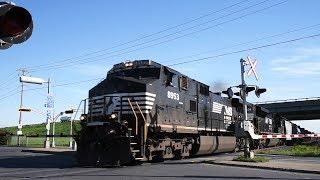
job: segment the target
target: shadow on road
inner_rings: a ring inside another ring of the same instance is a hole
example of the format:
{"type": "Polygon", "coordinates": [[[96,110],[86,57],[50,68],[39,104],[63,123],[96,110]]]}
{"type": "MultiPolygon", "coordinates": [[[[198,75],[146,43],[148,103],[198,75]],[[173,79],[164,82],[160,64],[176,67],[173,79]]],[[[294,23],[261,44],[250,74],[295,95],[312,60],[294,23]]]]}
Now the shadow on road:
{"type": "Polygon", "coordinates": [[[38,156],[40,155],[28,156],[21,156],[13,157],[1,158],[0,161],[0,168],[68,168],[73,167],[77,164],[73,156],[63,155],[51,154],[49,155],[44,155],[38,156]]]}
{"type": "MultiPolygon", "coordinates": [[[[201,179],[266,179],[264,180],[273,179],[288,180],[293,179],[297,179],[295,178],[291,178],[285,177],[287,178],[275,177],[271,177],[251,176],[211,176],[191,175],[183,175],[179,176],[169,175],[122,175],[118,174],[98,175],[97,174],[93,175],[88,175],[81,174],[81,177],[87,177],[88,179],[91,177],[97,177],[101,178],[104,177],[105,179],[114,177],[118,177],[122,179],[133,178],[141,178],[145,179],[146,178],[150,179],[159,178],[171,178],[169,179],[177,178],[181,178],[185,179],[189,178],[194,179],[194,178],[201,179]]],[[[77,177],[77,175],[68,175],[63,177],[73,176],[71,177],[77,177]]],[[[309,179],[308,177],[308,180],[319,180],[317,179],[309,179]]],[[[60,176],[55,176],[58,177],[60,176]]]]}

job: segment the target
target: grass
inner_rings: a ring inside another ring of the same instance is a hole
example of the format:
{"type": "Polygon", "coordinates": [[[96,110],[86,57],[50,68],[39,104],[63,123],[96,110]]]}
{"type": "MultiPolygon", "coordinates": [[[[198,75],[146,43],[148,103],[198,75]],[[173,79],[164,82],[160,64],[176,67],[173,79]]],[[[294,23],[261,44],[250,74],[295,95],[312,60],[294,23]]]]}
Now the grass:
{"type": "MultiPolygon", "coordinates": [[[[27,136],[34,136],[39,135],[41,135],[39,136],[46,135],[45,123],[41,124],[36,124],[28,125],[24,125],[22,129],[23,134],[27,136]]],[[[60,134],[67,135],[70,133],[70,122],[56,122],[55,125],[55,134],[58,135],[60,134]]],[[[13,126],[13,127],[0,128],[0,130],[2,130],[6,131],[11,134],[15,135],[17,130],[17,126],[13,126]]],[[[73,131],[74,133],[78,132],[81,128],[79,121],[74,121],[73,124],[73,131]]],[[[52,134],[52,124],[51,122],[50,134],[52,134]]]]}
{"type": "MultiPolygon", "coordinates": [[[[43,137],[25,137],[28,136],[42,136],[46,135],[45,123],[42,124],[38,124],[28,125],[23,126],[22,131],[24,135],[20,137],[20,141],[23,146],[32,147],[43,147],[45,138],[43,137]]],[[[69,135],[70,133],[70,122],[56,122],[55,127],[55,134],[58,135],[69,135]]],[[[68,137],[55,137],[55,144],[56,146],[65,147],[69,146],[69,142],[70,138],[68,137]]],[[[9,133],[9,134],[16,135],[17,127],[18,126],[14,126],[12,127],[0,128],[0,131],[5,131],[9,133]]],[[[10,146],[16,146],[17,144],[17,136],[9,136],[8,142],[6,144],[10,146]]],[[[74,121],[73,124],[73,133],[76,134],[80,131],[81,127],[80,122],[78,121],[74,121]]],[[[51,122],[50,134],[52,134],[52,124],[51,122]]],[[[51,143],[52,142],[52,138],[50,138],[51,143]]]]}
{"type": "Polygon", "coordinates": [[[320,148],[319,146],[305,145],[297,145],[292,147],[291,147],[287,149],[281,149],[269,150],[265,150],[259,151],[259,153],[264,154],[270,154],[287,155],[293,156],[310,157],[320,157],[320,148]]]}
{"type": "MultiPolygon", "coordinates": [[[[23,136],[22,138],[21,136],[21,142],[22,146],[29,147],[43,147],[44,145],[45,138],[43,137],[28,137],[23,136]]],[[[55,137],[55,145],[58,147],[68,147],[69,145],[70,138],[68,137],[55,137]]],[[[17,136],[12,136],[9,140],[8,146],[16,146],[17,144],[17,136]]],[[[50,138],[51,143],[52,142],[52,138],[50,138]]]]}
{"type": "Polygon", "coordinates": [[[260,156],[256,156],[252,159],[245,157],[243,156],[245,155],[241,155],[239,156],[234,158],[233,161],[249,162],[256,162],[254,163],[261,162],[268,162],[268,159],[264,157],[260,156]]]}

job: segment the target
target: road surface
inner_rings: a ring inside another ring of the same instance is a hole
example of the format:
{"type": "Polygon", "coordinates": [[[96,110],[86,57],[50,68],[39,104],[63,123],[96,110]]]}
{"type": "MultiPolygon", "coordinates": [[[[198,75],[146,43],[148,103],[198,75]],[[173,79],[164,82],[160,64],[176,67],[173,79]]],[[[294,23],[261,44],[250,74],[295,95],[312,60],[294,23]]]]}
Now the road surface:
{"type": "Polygon", "coordinates": [[[39,153],[21,152],[22,148],[10,148],[0,147],[0,179],[65,179],[84,180],[88,179],[92,180],[99,179],[159,179],[189,179],[187,180],[197,179],[269,179],[320,179],[320,175],[312,174],[287,172],[270,170],[257,169],[225,166],[199,163],[194,164],[182,163],[178,163],[181,161],[171,161],[164,163],[150,164],[152,163],[145,163],[142,165],[117,168],[91,168],[77,167],[74,158],[69,155],[43,154],[39,153]]]}

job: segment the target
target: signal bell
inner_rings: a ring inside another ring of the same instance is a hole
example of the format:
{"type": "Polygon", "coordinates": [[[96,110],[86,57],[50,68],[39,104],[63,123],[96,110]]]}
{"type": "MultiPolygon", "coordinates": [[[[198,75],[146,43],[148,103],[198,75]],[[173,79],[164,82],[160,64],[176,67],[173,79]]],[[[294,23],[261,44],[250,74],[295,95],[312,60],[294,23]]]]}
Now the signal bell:
{"type": "Polygon", "coordinates": [[[31,14],[24,8],[5,2],[0,2],[0,49],[3,49],[8,48],[13,44],[18,44],[23,42],[30,38],[33,28],[33,23],[31,14]]]}

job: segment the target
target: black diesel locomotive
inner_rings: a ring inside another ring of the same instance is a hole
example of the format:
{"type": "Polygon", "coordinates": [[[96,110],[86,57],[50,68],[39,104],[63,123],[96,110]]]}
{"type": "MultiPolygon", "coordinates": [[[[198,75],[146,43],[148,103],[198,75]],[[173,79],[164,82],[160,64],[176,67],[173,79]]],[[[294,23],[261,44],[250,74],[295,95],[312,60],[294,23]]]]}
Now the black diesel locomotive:
{"type": "MultiPolygon", "coordinates": [[[[241,146],[241,140],[235,137],[236,122],[241,120],[242,114],[242,105],[240,99],[229,99],[209,91],[209,86],[188,77],[170,68],[149,60],[139,60],[116,64],[108,73],[106,78],[89,91],[89,97],[88,112],[82,122],[83,126],[78,141],[78,151],[77,155],[79,163],[95,165],[125,164],[137,160],[158,160],[172,158],[177,159],[194,155],[198,155],[232,151],[241,146]]],[[[257,133],[270,133],[275,132],[284,133],[283,122],[277,123],[268,114],[267,110],[251,104],[248,109],[250,118],[256,126],[257,133]]],[[[257,146],[262,145],[260,141],[252,141],[253,145],[257,146]]],[[[269,142],[261,142],[267,146],[269,142]]]]}

